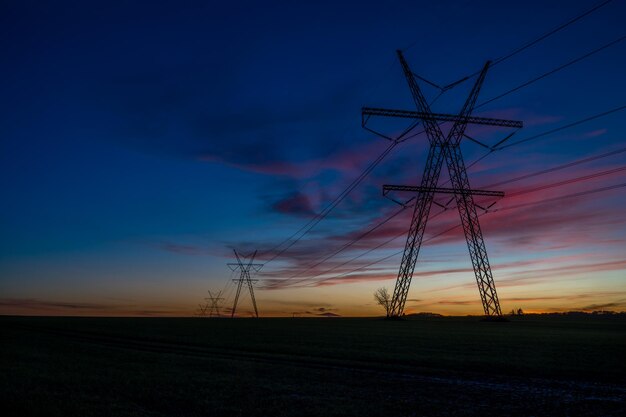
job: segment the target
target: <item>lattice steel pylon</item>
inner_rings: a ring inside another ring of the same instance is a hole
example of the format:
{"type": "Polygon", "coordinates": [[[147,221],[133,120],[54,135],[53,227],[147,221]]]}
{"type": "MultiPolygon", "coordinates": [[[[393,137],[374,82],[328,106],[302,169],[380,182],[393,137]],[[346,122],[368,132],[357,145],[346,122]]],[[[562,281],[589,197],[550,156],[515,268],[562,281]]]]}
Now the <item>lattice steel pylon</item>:
{"type": "Polygon", "coordinates": [[[242,286],[244,282],[247,284],[250,294],[256,318],[259,316],[255,297],[254,293],[253,284],[256,280],[251,279],[250,274],[251,269],[258,272],[263,265],[261,264],[254,264],[253,262],[256,255],[257,251],[252,254],[248,263],[244,264],[241,259],[240,255],[234,249],[235,256],[237,260],[237,263],[231,263],[227,264],[231,270],[235,271],[235,270],[239,269],[241,274],[239,279],[234,279],[233,281],[238,283],[237,289],[231,314],[231,318],[233,318],[235,314],[242,286]]]}
{"type": "Polygon", "coordinates": [[[466,126],[470,123],[497,126],[521,128],[523,122],[477,117],[471,115],[490,64],[488,61],[480,73],[459,115],[450,115],[433,113],[401,51],[397,51],[400,62],[418,111],[413,111],[366,108],[362,109],[363,127],[371,116],[398,117],[421,120],[430,143],[429,152],[420,187],[396,186],[383,186],[384,193],[392,189],[417,192],[414,209],[388,316],[397,317],[402,315],[433,200],[436,192],[454,193],[476,279],[485,315],[490,316],[501,316],[502,314],[473,197],[473,195],[504,195],[497,192],[471,189],[460,147],[461,140],[465,135],[466,126]],[[444,159],[449,172],[452,188],[448,189],[437,187],[444,159]],[[445,137],[438,122],[454,122],[453,126],[445,137]]]}
{"type": "Polygon", "coordinates": [[[205,309],[205,316],[207,308],[209,310],[208,315],[210,317],[217,316],[215,317],[220,317],[219,302],[225,298],[220,297],[222,292],[220,291],[215,295],[208,289],[209,297],[204,298],[207,302],[205,309]]]}
{"type": "Polygon", "coordinates": [[[195,314],[200,317],[205,317],[206,315],[207,304],[205,302],[205,305],[199,304],[199,309],[195,314]]]}

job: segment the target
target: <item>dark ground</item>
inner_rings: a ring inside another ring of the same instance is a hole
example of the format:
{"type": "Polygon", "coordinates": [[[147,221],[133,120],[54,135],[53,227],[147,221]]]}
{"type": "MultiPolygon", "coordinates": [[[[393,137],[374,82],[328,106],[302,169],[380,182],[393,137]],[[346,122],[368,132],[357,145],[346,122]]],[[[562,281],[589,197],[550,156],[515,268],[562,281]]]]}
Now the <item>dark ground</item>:
{"type": "Polygon", "coordinates": [[[264,319],[68,318],[0,317],[1,334],[0,361],[0,407],[4,416],[306,416],[535,415],[572,415],[611,416],[626,415],[626,317],[620,316],[557,317],[541,316],[518,317],[507,323],[488,323],[475,318],[419,318],[393,322],[376,319],[264,319]]]}

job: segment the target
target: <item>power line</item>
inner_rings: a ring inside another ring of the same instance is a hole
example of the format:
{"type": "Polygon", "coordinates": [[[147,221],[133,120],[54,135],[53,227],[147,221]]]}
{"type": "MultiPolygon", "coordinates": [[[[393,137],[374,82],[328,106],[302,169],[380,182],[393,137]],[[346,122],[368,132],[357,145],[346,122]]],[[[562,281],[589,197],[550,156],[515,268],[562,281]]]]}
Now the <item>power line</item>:
{"type": "MultiPolygon", "coordinates": [[[[273,252],[280,247],[286,243],[290,241],[308,227],[314,219],[313,219],[299,229],[293,234],[268,251],[269,253],[273,252]]],[[[374,93],[374,91],[380,87],[383,76],[376,86],[372,86],[369,91],[366,95],[366,97],[374,93]]],[[[281,251],[270,259],[266,263],[271,261],[281,254],[296,243],[294,241],[286,248],[281,251]]],[[[385,71],[385,74],[389,72],[395,63],[395,60],[392,60],[390,64],[385,71]]],[[[224,287],[223,292],[228,285],[233,283],[231,274],[231,277],[227,281],[224,287]]],[[[348,129],[346,127],[342,136],[346,136],[345,135],[348,129]]],[[[303,234],[303,235],[307,233],[314,225],[303,234]]],[[[382,153],[386,155],[387,149],[382,153]]],[[[296,240],[296,242],[301,239],[302,236],[296,240]]],[[[380,161],[375,163],[377,165],[380,161]]],[[[362,179],[358,181],[359,183],[362,179]]]]}
{"type": "MultiPolygon", "coordinates": [[[[482,107],[489,103],[502,98],[534,83],[564,69],[589,57],[600,51],[605,49],[625,40],[626,38],[626,34],[617,39],[577,58],[565,64],[559,66],[536,77],[517,86],[486,101],[480,103],[476,105],[476,109],[482,107]]],[[[423,130],[403,138],[404,142],[426,132],[423,130]]],[[[606,112],[608,114],[615,111],[622,110],[625,106],[606,112]]],[[[594,116],[595,118],[603,116],[605,114],[594,116]]],[[[492,150],[504,148],[508,146],[503,146],[492,150]]],[[[470,168],[473,163],[467,166],[470,168]]],[[[440,124],[446,123],[445,121],[440,124]]]]}
{"type": "MultiPolygon", "coordinates": [[[[609,152],[598,155],[585,158],[537,172],[502,181],[485,186],[484,188],[490,188],[522,180],[578,165],[612,156],[626,152],[626,148],[621,148],[609,152]]],[[[380,227],[402,212],[408,206],[403,206],[402,208],[369,229],[357,237],[342,246],[321,261],[294,275],[284,280],[286,281],[297,277],[332,258],[340,253],[380,227]]],[[[617,110],[606,112],[577,121],[564,126],[541,133],[532,137],[511,144],[510,146],[553,133],[557,131],[583,123],[611,113],[617,110]]],[[[468,166],[468,169],[476,163],[491,153],[491,151],[468,166]]],[[[335,267],[309,278],[312,278],[332,271],[335,267]]],[[[386,242],[386,244],[405,233],[403,233],[386,242]]],[[[348,263],[360,257],[359,256],[347,262],[348,263]]],[[[371,253],[371,250],[363,254],[371,253]]],[[[434,216],[441,214],[441,211],[434,216]]],[[[624,105],[621,109],[626,108],[624,105]]],[[[298,280],[295,284],[300,283],[298,280]]]]}
{"type": "Polygon", "coordinates": [[[483,188],[490,188],[519,181],[548,173],[549,173],[568,168],[582,164],[602,159],[622,153],[626,152],[626,147],[607,152],[602,154],[581,159],[571,162],[550,168],[533,173],[523,175],[507,180],[490,184],[483,188]]]}
{"type": "MultiPolygon", "coordinates": [[[[496,149],[497,150],[503,149],[548,135],[613,113],[624,109],[626,106],[621,106],[614,109],[591,116],[563,126],[535,135],[496,149]]],[[[529,174],[509,180],[496,183],[496,185],[502,185],[506,183],[517,181],[550,172],[610,156],[624,152],[626,148],[623,148],[600,155],[576,161],[560,166],[541,171],[537,173],[529,174]]],[[[358,237],[313,266],[314,267],[337,255],[339,253],[373,231],[391,219],[389,218],[376,225],[371,229],[358,237]]],[[[364,253],[342,264],[316,275],[317,276],[327,273],[354,260],[383,246],[391,241],[397,239],[405,232],[364,253]]],[[[607,175],[610,173],[617,172],[615,169],[609,171],[591,176],[588,178],[594,178],[601,175],[607,175]]],[[[469,165],[468,168],[492,153],[494,150],[491,151],[469,165]]],[[[404,208],[392,215],[394,217],[401,212],[404,208]]],[[[296,284],[307,279],[305,279],[294,283],[296,284]]],[[[564,185],[569,183],[573,180],[569,180],[564,185]]],[[[549,187],[557,186],[553,184],[549,187]]],[[[442,212],[437,213],[437,215],[441,214],[442,212]]],[[[575,180],[583,180],[580,178],[575,180]]],[[[382,260],[388,259],[388,257],[382,260]]]]}
{"type": "Polygon", "coordinates": [[[556,132],[576,126],[583,123],[597,119],[622,110],[626,109],[626,105],[623,105],[585,118],[547,131],[527,138],[516,141],[511,143],[494,149],[494,151],[503,149],[533,140],[556,132]]]}
{"type": "MultiPolygon", "coordinates": [[[[293,283],[295,285],[305,281],[310,280],[318,276],[326,274],[334,270],[368,254],[384,246],[394,240],[406,234],[404,230],[401,233],[382,243],[348,260],[341,264],[336,265],[327,270],[310,277],[306,277],[293,283]]],[[[346,247],[355,243],[389,220],[402,212],[410,206],[404,206],[402,209],[394,213],[391,217],[384,220],[355,239],[350,242],[346,247]]],[[[434,218],[442,214],[448,210],[445,209],[429,217],[429,220],[434,218]]],[[[295,276],[285,279],[281,282],[285,282],[295,277],[295,276]]],[[[332,255],[334,256],[340,252],[338,251],[332,255]]],[[[308,268],[305,272],[312,268],[308,268]]]]}
{"type": "Polygon", "coordinates": [[[482,107],[489,103],[490,103],[538,81],[587,58],[601,51],[617,44],[625,40],[626,38],[626,34],[616,39],[583,55],[560,66],[541,75],[521,84],[516,87],[477,105],[476,108],[482,107]]]}
{"type": "MultiPolygon", "coordinates": [[[[345,199],[353,189],[357,187],[382,160],[399,144],[403,142],[403,137],[411,132],[418,124],[418,122],[412,122],[398,137],[392,140],[390,144],[364,171],[341,193],[323,210],[291,236],[288,240],[290,240],[294,237],[299,234],[299,236],[291,241],[288,245],[265,262],[266,264],[272,261],[294,245],[299,241],[322,220],[340,203],[345,199]]],[[[433,102],[437,100],[443,93],[440,93],[433,102]]]]}
{"type": "Polygon", "coordinates": [[[367,175],[393,150],[398,143],[399,142],[391,142],[384,152],[379,155],[348,187],[323,210],[297,232],[293,236],[300,234],[297,238],[291,241],[288,245],[265,262],[266,264],[272,261],[282,254],[296,243],[331,212],[340,202],[344,200],[351,191],[358,186],[367,175]]]}
{"type": "MultiPolygon", "coordinates": [[[[589,195],[621,188],[626,187],[626,183],[623,183],[605,187],[597,188],[575,193],[534,202],[523,203],[512,206],[490,210],[492,212],[503,211],[530,206],[543,204],[563,200],[589,195]]],[[[324,282],[346,276],[364,269],[368,267],[392,258],[404,252],[401,250],[357,268],[339,275],[316,281],[316,283],[324,282]]],[[[423,242],[425,243],[462,226],[458,224],[428,238],[423,242]]],[[[401,236],[400,234],[398,236],[384,243],[387,243],[401,236]]],[[[481,213],[481,217],[487,213],[481,213]]]]}
{"type": "Polygon", "coordinates": [[[565,180],[554,183],[542,185],[537,187],[516,192],[510,194],[505,197],[508,198],[544,190],[589,180],[613,174],[619,172],[626,171],[626,166],[619,167],[579,177],[565,180]]]}
{"type": "MultiPolygon", "coordinates": [[[[508,59],[529,48],[578,21],[611,2],[613,0],[607,0],[598,4],[590,9],[547,32],[537,38],[514,49],[507,54],[493,61],[493,66],[508,59]]],[[[419,41],[415,41],[402,50],[406,51],[414,47],[419,41]]],[[[478,75],[479,71],[469,76],[470,77],[478,75]]]]}
{"type": "MultiPolygon", "coordinates": [[[[506,184],[535,176],[599,159],[625,152],[626,148],[623,148],[600,155],[587,158],[556,167],[504,181],[489,185],[485,188],[506,184]]],[[[626,106],[622,106],[617,108],[573,122],[569,124],[526,138],[503,147],[494,149],[499,150],[535,139],[587,122],[610,114],[626,108],[626,106]]],[[[332,258],[381,226],[402,212],[406,207],[403,208],[377,224],[359,236],[332,253],[321,261],[285,280],[292,279],[332,258]]],[[[492,150],[468,165],[468,169],[470,168],[493,152],[492,150]]],[[[318,276],[331,271],[336,268],[334,268],[315,275],[318,276]]],[[[357,256],[346,263],[348,263],[358,258],[357,256]]],[[[295,284],[302,282],[298,280],[295,284]]],[[[396,239],[396,237],[390,240],[396,239]]]]}
{"type": "MultiPolygon", "coordinates": [[[[269,259],[265,263],[271,262],[302,239],[306,234],[322,220],[355,188],[359,185],[362,181],[386,156],[401,140],[400,138],[392,142],[388,148],[360,175],[334,200],[322,211],[287,239],[269,251],[270,253],[287,242],[291,241],[288,245],[269,259]]],[[[477,105],[476,109],[521,89],[589,57],[626,39],[626,35],[619,38],[588,53],[539,76],[499,95],[477,105]]],[[[496,60],[495,63],[500,63],[540,42],[555,33],[572,24],[607,4],[613,0],[608,0],[595,6],[591,9],[565,23],[530,42],[515,49],[508,54],[496,60]]],[[[422,131],[401,139],[404,141],[423,133],[422,131]]],[[[416,126],[415,124],[406,129],[401,138],[416,126]]],[[[614,112],[610,111],[605,114],[598,115],[588,120],[614,112]]],[[[469,168],[479,161],[475,161],[467,167],[469,168]]],[[[513,144],[498,148],[498,150],[513,145],[513,144]]],[[[536,137],[525,139],[525,141],[531,140],[539,136],[534,136],[536,137]]],[[[615,111],[622,110],[625,106],[614,110],[615,111]]],[[[562,129],[575,125],[573,124],[562,128],[562,129]]],[[[485,155],[479,159],[482,159],[488,155],[485,155]]],[[[520,141],[514,143],[522,143],[520,141]]]]}
{"type": "MultiPolygon", "coordinates": [[[[506,184],[568,168],[574,166],[616,155],[621,153],[626,152],[626,148],[621,148],[609,152],[581,159],[547,169],[506,180],[486,186],[485,188],[506,184]]],[[[506,198],[538,191],[549,188],[553,188],[612,174],[626,170],[626,166],[591,174],[554,183],[510,194],[505,197],[506,198]]],[[[402,212],[407,206],[403,206],[401,209],[377,224],[343,246],[320,262],[303,271],[298,274],[284,280],[287,281],[307,271],[331,258],[363,238],[402,212]]],[[[382,247],[394,240],[404,235],[404,230],[401,233],[355,257],[341,264],[339,264],[327,270],[295,282],[294,285],[328,273],[382,247]]],[[[446,208],[430,217],[430,219],[434,218],[444,213],[449,208],[446,208]]],[[[488,210],[491,212],[498,211],[499,209],[488,210]]]]}
{"type": "MultiPolygon", "coordinates": [[[[352,183],[319,213],[311,219],[294,233],[289,237],[279,244],[265,252],[271,253],[287,242],[292,240],[306,229],[309,230],[318,222],[318,218],[322,216],[324,217],[327,215],[326,211],[330,212],[336,203],[338,204],[338,200],[345,198],[344,194],[348,194],[355,186],[359,184],[366,175],[381,162],[384,157],[396,146],[392,143],[389,147],[382,152],[352,183]]],[[[276,254],[264,263],[268,263],[283,253],[297,242],[301,238],[298,238],[288,246],[276,254]]],[[[302,233],[306,234],[307,232],[302,233]]]]}
{"type": "MultiPolygon", "coordinates": [[[[503,146],[494,146],[487,152],[469,164],[468,163],[467,169],[471,169],[475,165],[490,155],[494,152],[527,142],[533,140],[570,128],[620,111],[626,109],[626,104],[618,107],[584,118],[562,126],[555,128],[549,130],[511,143],[503,146]]],[[[504,143],[501,140],[497,145],[504,143]]]]}
{"type": "MultiPolygon", "coordinates": [[[[265,252],[269,253],[273,252],[280,247],[294,238],[310,225],[315,219],[315,217],[312,219],[290,236],[277,245],[265,252]]],[[[379,89],[382,79],[380,80],[376,86],[371,87],[369,93],[366,94],[366,98],[372,95],[376,89],[379,89]]],[[[384,73],[388,73],[395,63],[394,59],[387,68],[384,73]]],[[[278,256],[273,256],[270,260],[265,262],[267,263],[276,258],[278,256]]],[[[347,132],[348,128],[345,129],[343,136],[347,132]]],[[[323,211],[329,208],[329,204],[323,211]]],[[[282,254],[284,250],[279,253],[279,255],[282,254]]],[[[387,150],[383,151],[384,154],[387,150]]],[[[348,186],[349,188],[352,184],[348,186]]],[[[365,169],[367,170],[369,167],[365,169]]]]}
{"type": "Polygon", "coordinates": [[[525,207],[535,205],[543,204],[572,198],[594,194],[596,193],[608,191],[624,187],[626,187],[626,183],[622,183],[615,185],[592,189],[580,192],[569,194],[562,196],[547,199],[535,202],[523,203],[511,206],[509,206],[492,210],[493,212],[502,211],[525,207]]]}
{"type": "Polygon", "coordinates": [[[403,212],[406,207],[402,207],[402,208],[375,225],[371,228],[354,239],[344,245],[320,261],[310,266],[305,270],[298,273],[288,279],[295,278],[303,273],[316,267],[335,256],[339,253],[346,249],[376,230],[385,224],[390,221],[402,212],[403,212]]]}
{"type": "MultiPolygon", "coordinates": [[[[310,226],[305,232],[284,249],[269,260],[266,263],[274,259],[296,243],[334,208],[338,204],[344,199],[347,194],[353,190],[357,186],[386,155],[387,150],[391,151],[398,144],[403,142],[402,138],[413,130],[418,124],[417,120],[410,124],[396,139],[392,140],[390,145],[379,160],[372,163],[368,169],[361,174],[361,178],[354,181],[348,189],[343,191],[346,193],[343,197],[340,194],[339,200],[335,199],[336,204],[329,206],[324,210],[329,209],[327,213],[319,213],[320,218],[313,223],[309,222],[310,226]],[[353,183],[355,187],[351,187],[353,183]]],[[[376,229],[400,213],[400,210],[387,219],[376,225],[363,235],[355,239],[353,242],[346,245],[333,253],[321,261],[311,266],[305,271],[309,270],[331,258],[376,229]]],[[[444,93],[443,91],[430,103],[431,105],[439,99],[444,93]]],[[[302,273],[299,273],[287,279],[295,278],[302,273]]]]}
{"type": "Polygon", "coordinates": [[[562,24],[550,31],[544,34],[532,41],[515,49],[508,54],[497,59],[492,63],[492,66],[496,65],[516,55],[526,49],[531,47],[536,44],[576,22],[580,20],[604,6],[611,2],[613,0],[607,0],[603,2],[598,4],[585,12],[562,24]]]}
{"type": "MultiPolygon", "coordinates": [[[[355,269],[339,275],[331,277],[316,281],[317,282],[323,282],[349,275],[355,272],[357,272],[375,264],[382,262],[400,254],[404,252],[404,249],[394,253],[355,269]]],[[[458,224],[443,231],[424,240],[422,243],[426,243],[444,234],[462,226],[458,224]]],[[[402,233],[383,243],[385,244],[389,243],[394,240],[406,234],[405,230],[402,233]]],[[[448,210],[442,210],[435,215],[431,217],[431,218],[441,214],[448,210]]]]}

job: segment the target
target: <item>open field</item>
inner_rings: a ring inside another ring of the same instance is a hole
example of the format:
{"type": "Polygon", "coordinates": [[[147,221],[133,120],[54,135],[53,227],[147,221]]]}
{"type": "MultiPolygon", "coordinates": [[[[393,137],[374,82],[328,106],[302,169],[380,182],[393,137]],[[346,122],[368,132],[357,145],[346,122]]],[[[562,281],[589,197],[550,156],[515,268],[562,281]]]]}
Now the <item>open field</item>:
{"type": "Polygon", "coordinates": [[[477,318],[419,318],[394,322],[367,318],[313,319],[267,319],[61,318],[0,317],[2,333],[0,392],[2,407],[13,415],[71,416],[189,416],[212,415],[247,416],[360,415],[622,415],[626,409],[626,316],[555,317],[527,316],[505,323],[480,322],[477,318]]]}

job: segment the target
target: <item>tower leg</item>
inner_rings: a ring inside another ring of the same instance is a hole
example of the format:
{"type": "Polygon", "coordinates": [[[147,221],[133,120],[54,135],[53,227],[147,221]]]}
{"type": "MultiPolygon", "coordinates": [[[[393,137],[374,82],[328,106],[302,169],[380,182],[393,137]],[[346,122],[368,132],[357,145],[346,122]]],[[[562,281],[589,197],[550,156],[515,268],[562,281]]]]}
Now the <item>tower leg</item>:
{"type": "MultiPolygon", "coordinates": [[[[434,191],[418,192],[407,239],[392,298],[388,316],[395,317],[402,315],[408,294],[409,288],[423,238],[426,225],[428,219],[434,196],[434,191]]],[[[436,187],[442,167],[444,158],[444,153],[441,146],[431,144],[424,173],[421,184],[423,188],[432,189],[436,187]]]]}
{"type": "Polygon", "coordinates": [[[254,308],[256,318],[258,318],[258,311],[254,293],[253,286],[249,276],[248,274],[247,281],[249,290],[254,308]]]}
{"type": "Polygon", "coordinates": [[[235,297],[234,302],[233,308],[231,314],[231,318],[233,318],[236,311],[238,300],[241,291],[242,283],[243,285],[243,280],[239,280],[238,283],[238,285],[235,297]]]}
{"type": "Polygon", "coordinates": [[[468,178],[460,148],[457,144],[446,148],[446,160],[455,192],[455,196],[467,244],[485,314],[487,316],[498,316],[502,315],[494,281],[481,229],[468,178]]]}

